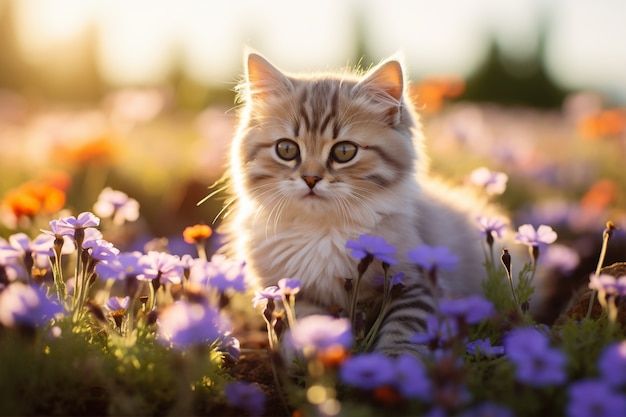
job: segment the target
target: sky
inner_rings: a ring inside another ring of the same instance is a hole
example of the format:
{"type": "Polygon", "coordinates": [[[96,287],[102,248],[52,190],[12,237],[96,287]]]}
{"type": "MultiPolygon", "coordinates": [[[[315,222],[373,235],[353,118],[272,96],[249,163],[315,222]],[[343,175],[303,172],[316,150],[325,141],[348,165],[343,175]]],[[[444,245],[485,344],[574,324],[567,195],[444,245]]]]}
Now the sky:
{"type": "Polygon", "coordinates": [[[244,49],[249,46],[263,54],[281,68],[292,71],[327,70],[356,64],[355,51],[361,33],[372,59],[381,60],[400,51],[413,77],[444,74],[467,76],[482,62],[492,38],[508,53],[520,57],[532,54],[542,31],[546,34],[545,56],[548,72],[562,86],[577,89],[593,88],[626,102],[626,0],[330,0],[303,1],[291,0],[231,0],[227,1],[191,0],[18,0],[17,35],[28,59],[36,60],[52,45],[67,42],[81,35],[91,23],[98,29],[98,65],[105,78],[114,85],[159,82],[168,76],[174,58],[182,60],[186,72],[199,82],[229,86],[241,72],[244,49]]]}

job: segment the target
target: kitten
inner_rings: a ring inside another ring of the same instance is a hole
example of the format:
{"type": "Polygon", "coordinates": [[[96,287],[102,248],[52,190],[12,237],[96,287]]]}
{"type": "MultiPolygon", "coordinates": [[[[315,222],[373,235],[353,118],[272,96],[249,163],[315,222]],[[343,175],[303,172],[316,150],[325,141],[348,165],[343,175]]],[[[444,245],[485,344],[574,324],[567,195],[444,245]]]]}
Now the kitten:
{"type": "MultiPolygon", "coordinates": [[[[407,95],[402,65],[396,60],[386,61],[364,75],[343,73],[294,76],[286,75],[258,54],[247,55],[246,78],[239,88],[243,103],[238,132],[232,144],[230,172],[235,203],[226,220],[228,247],[232,255],[246,260],[260,287],[274,285],[283,277],[297,278],[303,281],[297,304],[298,314],[327,313],[348,310],[345,278],[356,278],[357,262],[345,247],[347,240],[366,234],[382,237],[397,248],[398,264],[392,267],[391,272],[403,271],[405,288],[389,309],[379,332],[374,349],[390,354],[418,352],[421,348],[409,341],[415,333],[425,331],[425,318],[435,310],[436,303],[430,283],[405,256],[408,251],[422,244],[447,247],[460,258],[455,272],[439,271],[436,291],[445,297],[481,293],[481,279],[486,275],[476,216],[490,210],[485,203],[465,191],[448,187],[428,174],[420,122],[407,95]]],[[[382,264],[376,260],[362,279],[359,301],[380,303],[381,291],[374,283],[375,277],[382,274],[382,264]]]]}

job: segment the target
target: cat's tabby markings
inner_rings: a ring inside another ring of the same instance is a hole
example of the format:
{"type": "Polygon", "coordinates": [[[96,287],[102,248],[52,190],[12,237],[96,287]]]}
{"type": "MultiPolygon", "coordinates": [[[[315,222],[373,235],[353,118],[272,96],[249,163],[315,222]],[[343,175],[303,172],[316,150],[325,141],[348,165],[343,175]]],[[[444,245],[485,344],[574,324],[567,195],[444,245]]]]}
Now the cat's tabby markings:
{"type": "MultiPolygon", "coordinates": [[[[238,132],[232,145],[230,173],[233,202],[225,221],[230,255],[246,260],[260,287],[274,285],[283,277],[299,278],[304,284],[297,304],[298,314],[325,313],[348,310],[344,279],[355,277],[357,262],[346,251],[345,242],[362,234],[381,236],[398,249],[398,263],[390,272],[405,271],[405,288],[388,311],[376,342],[376,349],[391,354],[419,352],[420,348],[410,342],[411,335],[424,330],[426,317],[435,310],[434,291],[445,297],[481,292],[480,282],[484,275],[483,256],[475,220],[477,214],[489,214],[490,208],[481,200],[463,190],[451,188],[429,176],[419,119],[406,95],[403,68],[397,60],[386,61],[364,75],[344,73],[295,76],[285,74],[256,53],[247,55],[246,78],[238,89],[243,103],[238,132]],[[446,246],[460,258],[456,272],[440,272],[436,290],[405,257],[407,251],[422,244],[446,246]]],[[[381,262],[376,262],[362,279],[360,303],[375,306],[381,302],[381,290],[374,285],[374,278],[382,273],[381,262]]]]}

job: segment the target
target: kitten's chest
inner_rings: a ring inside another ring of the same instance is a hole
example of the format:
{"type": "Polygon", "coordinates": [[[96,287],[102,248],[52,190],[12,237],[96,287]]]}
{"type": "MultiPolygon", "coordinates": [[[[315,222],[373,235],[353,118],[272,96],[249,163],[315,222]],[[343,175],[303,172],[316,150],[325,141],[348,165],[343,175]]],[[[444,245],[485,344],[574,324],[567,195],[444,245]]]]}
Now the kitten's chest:
{"type": "Polygon", "coordinates": [[[356,269],[357,261],[350,256],[345,246],[347,240],[352,237],[349,230],[341,229],[329,229],[322,226],[316,227],[300,227],[294,226],[275,233],[270,236],[266,236],[264,231],[258,231],[251,241],[249,248],[252,266],[260,280],[263,286],[275,285],[282,278],[296,278],[302,281],[303,289],[308,296],[328,304],[341,305],[345,302],[345,279],[350,278],[356,278],[356,269]]]}

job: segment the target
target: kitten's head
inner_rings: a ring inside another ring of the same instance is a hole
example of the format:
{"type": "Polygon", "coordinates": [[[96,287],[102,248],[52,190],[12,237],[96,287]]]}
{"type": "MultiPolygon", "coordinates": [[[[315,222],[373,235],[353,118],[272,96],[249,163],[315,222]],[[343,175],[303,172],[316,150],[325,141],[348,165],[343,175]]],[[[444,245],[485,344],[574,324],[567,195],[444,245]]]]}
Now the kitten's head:
{"type": "Polygon", "coordinates": [[[244,105],[238,134],[233,144],[231,163],[231,174],[239,197],[246,198],[256,206],[255,210],[267,210],[268,215],[283,216],[312,215],[339,216],[348,219],[352,216],[369,216],[389,203],[389,195],[414,175],[416,159],[416,123],[408,101],[404,99],[405,88],[403,70],[398,60],[387,61],[361,76],[354,74],[340,74],[305,76],[291,76],[283,73],[259,55],[251,54],[247,57],[246,78],[240,86],[240,92],[244,105]]]}

